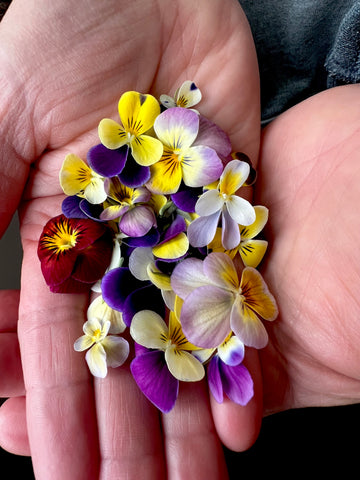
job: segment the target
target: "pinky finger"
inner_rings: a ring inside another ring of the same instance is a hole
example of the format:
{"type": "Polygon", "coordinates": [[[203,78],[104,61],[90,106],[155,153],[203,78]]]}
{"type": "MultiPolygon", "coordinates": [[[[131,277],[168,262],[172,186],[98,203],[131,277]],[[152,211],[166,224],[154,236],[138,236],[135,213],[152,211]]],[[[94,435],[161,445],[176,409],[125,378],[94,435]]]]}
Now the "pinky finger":
{"type": "Polygon", "coordinates": [[[13,454],[20,455],[30,456],[30,450],[27,432],[26,421],[26,414],[25,397],[15,397],[9,399],[4,402],[0,409],[0,444],[3,449],[13,454]]]}

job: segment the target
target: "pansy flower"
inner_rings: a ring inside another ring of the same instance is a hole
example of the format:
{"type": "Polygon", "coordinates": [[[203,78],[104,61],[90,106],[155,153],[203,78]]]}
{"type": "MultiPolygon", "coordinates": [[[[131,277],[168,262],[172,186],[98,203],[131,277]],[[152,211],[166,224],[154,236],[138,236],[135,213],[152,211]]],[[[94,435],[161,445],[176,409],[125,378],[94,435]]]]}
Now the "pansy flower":
{"type": "Polygon", "coordinates": [[[100,204],[105,200],[107,196],[104,185],[104,178],[91,169],[81,158],[73,154],[68,154],[65,158],[59,174],[60,184],[65,194],[70,196],[77,195],[82,197],[92,204],[100,204]]]}
{"type": "Polygon", "coordinates": [[[161,159],[150,167],[151,177],[147,185],[149,189],[155,193],[170,194],[177,192],[182,181],[189,187],[201,187],[218,179],[223,167],[222,162],[214,149],[204,145],[195,144],[199,130],[199,116],[193,111],[177,107],[166,110],[157,117],[154,124],[154,130],[164,146],[163,153],[161,159]]]}
{"type": "Polygon", "coordinates": [[[109,333],[116,334],[123,333],[126,328],[125,324],[122,317],[122,313],[118,311],[111,308],[104,300],[102,294],[93,299],[88,308],[87,313],[87,320],[100,319],[104,322],[110,322],[109,333]]]}
{"type": "Polygon", "coordinates": [[[253,238],[259,234],[264,227],[268,219],[268,209],[263,206],[254,206],[256,217],[255,221],[251,225],[247,226],[239,225],[240,235],[241,240],[239,245],[235,248],[230,250],[225,250],[222,244],[222,233],[220,228],[217,229],[215,236],[212,242],[208,245],[209,251],[220,252],[225,252],[232,258],[234,258],[238,251],[245,266],[256,268],[260,263],[266,252],[268,244],[267,240],[257,239],[253,238]]]}
{"type": "Polygon", "coordinates": [[[246,345],[255,348],[262,348],[267,344],[268,334],[260,318],[273,322],[278,312],[275,301],[260,273],[252,267],[246,267],[239,278],[232,260],[224,253],[218,253],[212,252],[203,261],[193,258],[186,259],[176,266],[171,277],[171,285],[176,294],[184,300],[180,320],[186,337],[195,345],[205,348],[218,347],[227,337],[230,330],[246,345]]]}
{"type": "Polygon", "coordinates": [[[61,214],[53,218],[45,225],[39,241],[38,254],[43,275],[52,292],[63,293],[88,291],[93,284],[102,277],[110,262],[112,255],[112,234],[109,228],[101,224],[88,219],[70,219],[61,214]]]}
{"type": "Polygon", "coordinates": [[[241,236],[238,225],[249,226],[255,221],[256,216],[254,208],[248,201],[236,195],[237,191],[244,183],[249,173],[249,164],[238,160],[232,160],[225,167],[218,184],[217,188],[212,188],[204,192],[196,203],[195,210],[199,217],[194,220],[190,225],[188,229],[188,236],[190,244],[195,247],[202,247],[208,245],[214,238],[221,217],[221,222],[222,244],[225,249],[233,249],[239,245],[241,236]]]}
{"type": "Polygon", "coordinates": [[[157,313],[147,310],[143,310],[134,315],[130,329],[130,333],[135,342],[150,350],[135,357],[131,364],[131,370],[135,380],[142,391],[161,411],[168,412],[174,406],[178,392],[178,381],[194,382],[201,380],[205,374],[204,365],[190,352],[198,349],[186,339],[182,331],[181,326],[174,313],[170,311],[169,327],[157,313]],[[166,373],[166,367],[170,375],[166,373]]]}
{"type": "Polygon", "coordinates": [[[102,378],[106,377],[108,367],[116,368],[124,363],[128,357],[129,353],[129,344],[123,337],[108,334],[111,325],[110,321],[96,318],[92,318],[83,324],[84,335],[78,338],[74,344],[75,351],[82,351],[87,350],[85,358],[91,372],[94,376],[102,378]]]}
{"type": "Polygon", "coordinates": [[[145,187],[140,187],[133,189],[122,184],[116,176],[108,181],[107,185],[108,197],[104,210],[100,215],[100,219],[108,221],[119,219],[119,229],[126,235],[132,237],[141,237],[147,234],[152,227],[156,225],[156,221],[154,213],[151,207],[145,204],[150,200],[151,194],[145,187]]]}
{"type": "Polygon", "coordinates": [[[154,122],[160,111],[160,107],[158,101],[151,95],[144,95],[134,91],[124,92],[118,103],[118,108],[121,124],[111,119],[104,119],[99,123],[98,132],[101,143],[110,150],[115,150],[125,146],[130,147],[132,156],[136,163],[142,166],[148,166],[153,164],[160,159],[163,151],[162,143],[148,133],[153,126],[154,122]]]}
{"type": "Polygon", "coordinates": [[[194,106],[199,103],[202,97],[201,93],[199,89],[193,81],[187,80],[177,89],[174,95],[174,98],[164,94],[160,96],[160,101],[165,108],[180,107],[186,108],[190,108],[194,106]]]}

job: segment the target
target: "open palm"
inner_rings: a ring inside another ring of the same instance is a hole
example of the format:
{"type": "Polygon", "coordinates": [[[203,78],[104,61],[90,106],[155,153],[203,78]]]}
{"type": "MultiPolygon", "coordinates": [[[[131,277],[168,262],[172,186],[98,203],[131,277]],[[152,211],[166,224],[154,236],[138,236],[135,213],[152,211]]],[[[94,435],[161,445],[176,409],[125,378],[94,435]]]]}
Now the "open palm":
{"type": "MultiPolygon", "coordinates": [[[[194,478],[224,478],[224,464],[212,421],[206,391],[201,387],[194,389],[184,388],[174,411],[162,419],[163,442],[158,413],[141,395],[126,369],[112,370],[106,379],[93,382],[82,356],[73,351],[73,342],[79,335],[89,299],[82,295],[52,295],[44,283],[36,256],[37,243],[42,227],[49,218],[59,213],[62,197],[58,182],[58,173],[65,154],[72,152],[84,158],[88,149],[97,142],[97,124],[102,117],[117,117],[116,107],[119,96],[126,90],[135,90],[145,93],[172,93],[184,79],[195,80],[203,92],[202,112],[229,133],[235,149],[244,151],[256,161],[259,144],[259,110],[258,77],[254,48],[246,21],[236,0],[206,2],[178,1],[116,1],[98,2],[91,0],[57,2],[14,0],[1,25],[0,46],[2,96],[0,133],[3,143],[1,154],[3,209],[1,220],[3,231],[20,201],[21,234],[24,251],[18,330],[26,395],[27,430],[36,478],[85,478],[166,478],[183,478],[184,472],[192,471],[194,478]]],[[[8,411],[19,407],[19,403],[8,402],[8,411]]]]}

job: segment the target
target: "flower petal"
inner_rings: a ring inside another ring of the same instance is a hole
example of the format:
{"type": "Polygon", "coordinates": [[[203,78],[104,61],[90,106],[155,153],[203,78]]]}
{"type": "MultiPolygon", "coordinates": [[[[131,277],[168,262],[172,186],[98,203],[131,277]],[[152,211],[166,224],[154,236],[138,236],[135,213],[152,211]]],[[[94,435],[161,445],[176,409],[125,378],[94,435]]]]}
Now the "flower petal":
{"type": "Polygon", "coordinates": [[[201,216],[207,216],[212,214],[218,211],[223,207],[224,203],[224,198],[222,197],[217,189],[210,189],[203,193],[198,200],[196,204],[195,209],[196,213],[201,216]]]}
{"type": "Polygon", "coordinates": [[[90,167],[101,176],[109,178],[119,174],[123,169],[125,165],[127,159],[129,147],[125,145],[119,149],[111,150],[107,148],[102,144],[98,144],[90,149],[87,155],[87,159],[90,167]]]}
{"type": "Polygon", "coordinates": [[[213,356],[208,364],[207,373],[209,388],[214,398],[218,403],[222,403],[224,398],[222,382],[219,364],[220,366],[221,361],[218,355],[213,356]]]}
{"type": "Polygon", "coordinates": [[[181,381],[191,382],[200,381],[204,377],[205,373],[204,367],[199,360],[195,358],[192,354],[186,351],[176,349],[176,347],[168,347],[165,352],[165,359],[167,363],[169,370],[174,377],[181,381]]]}
{"type": "Polygon", "coordinates": [[[199,129],[199,121],[198,114],[190,110],[183,108],[176,107],[174,108],[170,108],[161,113],[156,119],[154,125],[154,129],[158,138],[160,139],[162,143],[172,151],[178,151],[189,148],[195,140],[199,129]]]}
{"type": "Polygon", "coordinates": [[[240,231],[237,223],[230,215],[227,209],[228,208],[224,208],[222,212],[222,244],[225,250],[231,250],[239,246],[240,242],[240,231]]]}
{"type": "Polygon", "coordinates": [[[134,291],[128,296],[126,300],[124,305],[123,316],[124,321],[127,326],[130,326],[134,315],[138,312],[144,310],[150,310],[155,312],[163,318],[165,317],[165,306],[163,302],[161,291],[151,283],[147,284],[145,282],[145,286],[134,291]]]}
{"type": "Polygon", "coordinates": [[[114,334],[117,333],[121,333],[125,330],[126,326],[122,318],[122,314],[118,311],[113,309],[107,305],[101,294],[93,300],[90,304],[87,311],[87,316],[88,320],[94,318],[99,318],[105,321],[109,321],[111,325],[110,326],[109,332],[114,334]]]}
{"type": "Polygon", "coordinates": [[[273,296],[270,292],[264,280],[259,272],[255,268],[247,267],[243,270],[240,287],[242,294],[245,298],[246,305],[259,314],[264,320],[273,321],[277,317],[278,313],[277,305],[273,296]]]}
{"type": "Polygon", "coordinates": [[[184,182],[187,186],[194,187],[200,187],[211,183],[217,180],[221,174],[223,167],[221,160],[213,149],[205,146],[194,146],[183,152],[181,158],[182,174],[184,182]]]}
{"type": "Polygon", "coordinates": [[[169,335],[168,334],[168,327],[162,318],[155,312],[148,310],[142,310],[135,314],[132,320],[130,328],[130,333],[135,342],[148,348],[165,350],[169,335]]]}
{"type": "Polygon", "coordinates": [[[143,94],[133,91],[126,91],[121,97],[118,104],[118,109],[121,121],[126,131],[137,136],[142,134],[149,130],[153,125],[155,120],[160,113],[160,106],[156,98],[148,94],[143,94]]]}
{"type": "Polygon", "coordinates": [[[180,319],[184,334],[189,341],[198,347],[207,348],[211,348],[216,347],[224,342],[230,330],[230,315],[234,299],[231,293],[214,286],[203,286],[196,289],[186,297],[181,311],[181,315],[180,319]]]}
{"type": "Polygon", "coordinates": [[[219,183],[220,192],[229,195],[234,195],[239,188],[243,185],[249,175],[250,169],[249,165],[245,162],[238,160],[232,160],[226,165],[222,174],[220,178],[220,185],[219,183]]]}
{"type": "Polygon", "coordinates": [[[85,358],[91,373],[96,377],[105,378],[107,374],[107,368],[106,355],[105,351],[103,347],[100,343],[97,343],[86,352],[85,358]]]}
{"type": "Polygon", "coordinates": [[[224,253],[218,252],[212,252],[204,259],[203,268],[204,274],[208,280],[208,284],[210,282],[222,288],[233,292],[237,292],[239,287],[239,281],[237,272],[233,262],[229,256],[224,253]]]}
{"type": "Polygon", "coordinates": [[[74,350],[77,351],[82,351],[86,350],[91,347],[94,343],[93,339],[88,335],[85,334],[78,338],[74,343],[74,350]]]}
{"type": "Polygon", "coordinates": [[[164,353],[159,351],[149,351],[138,356],[132,361],[130,366],[132,374],[138,386],[143,393],[158,409],[164,413],[168,413],[174,407],[178,394],[179,382],[169,371],[164,357],[164,353]]]}
{"type": "Polygon", "coordinates": [[[158,245],[154,246],[152,250],[154,255],[158,258],[165,259],[176,259],[182,257],[188,250],[189,246],[189,242],[188,238],[186,234],[182,232],[177,235],[169,240],[158,245]]]}
{"type": "Polygon", "coordinates": [[[80,204],[83,200],[84,199],[76,195],[72,195],[74,196],[66,196],[62,203],[62,213],[68,218],[88,218],[88,216],[81,210],[80,205],[80,204]]]}
{"type": "Polygon", "coordinates": [[[244,406],[250,401],[254,394],[253,381],[249,372],[244,365],[241,364],[233,366],[226,365],[225,363],[220,362],[219,366],[220,370],[220,375],[224,392],[230,400],[237,404],[244,406]]]}
{"type": "Polygon", "coordinates": [[[221,360],[226,364],[232,366],[240,364],[243,360],[245,350],[243,342],[235,335],[231,335],[231,337],[221,344],[218,348],[218,354],[221,360]]]}
{"type": "Polygon", "coordinates": [[[110,307],[120,311],[123,310],[126,299],[131,292],[143,286],[142,282],[136,279],[130,272],[128,268],[124,267],[120,267],[111,270],[105,274],[102,280],[101,287],[104,300],[110,307]]]}
{"type": "Polygon", "coordinates": [[[176,155],[174,155],[172,151],[164,147],[163,155],[159,161],[150,167],[151,176],[146,185],[149,190],[154,193],[165,194],[171,194],[176,193],[181,183],[182,177],[182,172],[181,165],[176,155]]]}
{"type": "Polygon", "coordinates": [[[199,117],[199,130],[198,135],[193,145],[204,145],[211,148],[216,151],[219,156],[226,157],[231,154],[231,143],[229,138],[227,134],[219,127],[217,125],[201,115],[199,117]]]}
{"type": "Polygon", "coordinates": [[[151,208],[142,204],[131,209],[123,215],[119,223],[120,230],[128,236],[135,237],[141,237],[148,233],[150,229],[154,226],[156,222],[154,214],[151,208]]]}
{"type": "Polygon", "coordinates": [[[252,240],[252,239],[240,243],[239,250],[240,255],[243,261],[245,266],[256,268],[260,263],[266,252],[268,244],[268,242],[264,240],[252,240]]]}
{"type": "Polygon", "coordinates": [[[233,195],[227,198],[226,207],[232,219],[236,222],[241,225],[251,225],[255,220],[256,216],[254,208],[247,200],[237,196],[233,195]]]}
{"type": "Polygon", "coordinates": [[[141,186],[145,184],[149,180],[150,176],[150,168],[146,166],[139,165],[134,159],[130,153],[124,168],[118,176],[121,183],[129,187],[133,188],[141,186]]]}
{"type": "Polygon", "coordinates": [[[129,260],[129,268],[132,274],[138,279],[144,281],[149,280],[147,271],[148,265],[154,261],[154,257],[152,253],[152,247],[139,247],[134,249],[130,255],[129,260]]]}
{"type": "Polygon", "coordinates": [[[188,237],[190,244],[194,247],[203,247],[209,244],[213,239],[216,233],[217,228],[219,221],[221,210],[211,215],[202,217],[199,217],[192,221],[188,227],[188,237]]]}
{"type": "Polygon", "coordinates": [[[208,281],[207,277],[203,274],[203,263],[200,259],[192,258],[188,258],[178,264],[175,268],[171,276],[171,285],[176,294],[181,298],[184,299],[196,288],[202,286],[208,285],[208,281]]]}
{"type": "Polygon", "coordinates": [[[241,236],[242,240],[247,240],[252,239],[259,234],[264,227],[267,222],[269,212],[267,208],[263,206],[254,206],[255,213],[256,217],[254,222],[247,226],[241,226],[241,236]]]}
{"type": "Polygon", "coordinates": [[[259,349],[263,348],[267,345],[268,339],[268,334],[262,322],[253,310],[247,307],[239,296],[234,303],[231,313],[231,329],[240,340],[247,346],[259,349]]]}
{"type": "Polygon", "coordinates": [[[105,119],[101,120],[98,127],[98,135],[102,144],[107,148],[113,150],[118,149],[126,145],[128,140],[127,135],[124,129],[120,124],[115,121],[111,119],[105,119]]]}
{"type": "Polygon", "coordinates": [[[106,200],[107,196],[104,185],[104,181],[101,177],[97,177],[93,176],[90,182],[86,187],[84,191],[84,196],[89,203],[94,204],[100,204],[106,200]]]}
{"type": "Polygon", "coordinates": [[[175,98],[177,106],[180,107],[189,108],[199,103],[202,97],[200,89],[196,86],[194,82],[187,80],[180,87],[176,92],[175,98]]]}
{"type": "Polygon", "coordinates": [[[72,154],[68,154],[65,158],[59,173],[60,184],[63,190],[66,195],[75,195],[83,191],[89,183],[92,175],[91,170],[87,164],[80,158],[76,155],[72,154]]]}
{"type": "Polygon", "coordinates": [[[129,344],[124,338],[117,336],[109,335],[102,341],[102,345],[106,353],[106,358],[107,366],[114,368],[121,366],[127,359],[129,354],[129,344]]]}
{"type": "Polygon", "coordinates": [[[149,166],[159,161],[163,153],[163,145],[159,140],[148,135],[140,135],[134,139],[131,143],[131,149],[132,155],[134,159],[139,165],[144,166],[149,166]]]}

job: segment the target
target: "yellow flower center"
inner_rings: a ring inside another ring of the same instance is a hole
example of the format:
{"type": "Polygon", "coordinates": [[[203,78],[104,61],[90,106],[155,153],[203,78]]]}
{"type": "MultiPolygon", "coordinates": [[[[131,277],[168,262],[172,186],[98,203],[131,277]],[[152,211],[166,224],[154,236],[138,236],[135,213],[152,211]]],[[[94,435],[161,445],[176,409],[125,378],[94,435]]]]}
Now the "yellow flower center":
{"type": "Polygon", "coordinates": [[[56,226],[49,233],[45,234],[42,240],[42,244],[48,249],[54,251],[55,254],[60,254],[67,250],[68,250],[76,246],[78,233],[75,229],[74,231],[66,219],[56,224],[56,226]]]}
{"type": "Polygon", "coordinates": [[[101,336],[101,329],[96,329],[93,334],[92,337],[93,342],[97,343],[99,340],[101,336]]]}

